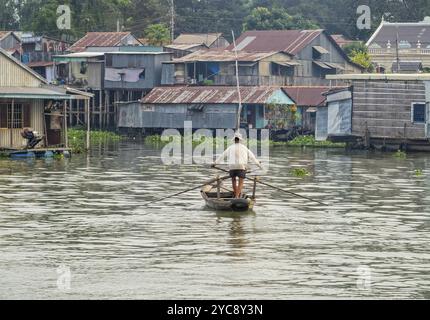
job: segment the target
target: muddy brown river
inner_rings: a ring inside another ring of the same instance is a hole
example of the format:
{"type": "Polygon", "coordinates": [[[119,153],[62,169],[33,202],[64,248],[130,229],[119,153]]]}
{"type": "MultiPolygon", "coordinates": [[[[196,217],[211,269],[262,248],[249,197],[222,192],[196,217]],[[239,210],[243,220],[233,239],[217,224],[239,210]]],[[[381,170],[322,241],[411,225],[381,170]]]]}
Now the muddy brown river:
{"type": "Polygon", "coordinates": [[[0,299],[100,299],[230,299],[371,298],[430,298],[430,154],[409,154],[406,159],[395,158],[390,154],[355,152],[333,149],[304,149],[277,147],[271,149],[271,165],[265,181],[275,185],[330,204],[329,208],[262,187],[258,189],[258,201],[253,213],[221,213],[206,209],[198,191],[148,207],[143,206],[145,202],[200,184],[217,173],[202,166],[164,166],[161,162],[159,149],[132,142],[122,142],[117,145],[95,150],[89,155],[76,155],[72,159],[58,160],[49,159],[12,161],[0,159],[0,299]],[[292,168],[306,168],[312,175],[304,178],[292,176],[292,168]],[[414,170],[422,170],[422,175],[415,175],[414,170]]]}

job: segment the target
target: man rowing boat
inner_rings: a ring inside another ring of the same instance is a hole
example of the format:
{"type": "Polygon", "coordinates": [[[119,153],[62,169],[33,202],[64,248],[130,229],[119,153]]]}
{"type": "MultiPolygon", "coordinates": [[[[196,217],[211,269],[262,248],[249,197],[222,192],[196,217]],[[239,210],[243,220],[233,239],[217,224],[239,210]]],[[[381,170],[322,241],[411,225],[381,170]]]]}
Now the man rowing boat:
{"type": "Polygon", "coordinates": [[[259,166],[260,169],[263,169],[261,162],[257,160],[255,155],[242,143],[240,143],[244,141],[241,134],[237,132],[234,137],[234,144],[228,148],[224,152],[215,162],[212,166],[214,167],[219,164],[227,157],[230,172],[230,176],[232,179],[233,190],[235,198],[240,198],[241,196],[247,172],[249,160],[250,160],[259,166]],[[238,183],[237,178],[239,181],[238,183]]]}

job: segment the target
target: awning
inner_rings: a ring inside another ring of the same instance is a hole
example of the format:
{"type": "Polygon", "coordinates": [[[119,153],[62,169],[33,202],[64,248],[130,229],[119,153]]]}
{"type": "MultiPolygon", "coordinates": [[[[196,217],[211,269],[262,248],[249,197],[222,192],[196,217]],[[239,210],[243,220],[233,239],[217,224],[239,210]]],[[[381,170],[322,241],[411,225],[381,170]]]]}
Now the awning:
{"type": "Polygon", "coordinates": [[[324,69],[335,69],[335,68],[328,66],[326,63],[317,61],[313,61],[314,64],[324,69]]]}
{"type": "Polygon", "coordinates": [[[53,61],[56,62],[86,62],[88,59],[93,58],[99,58],[104,56],[104,53],[100,52],[79,52],[77,53],[72,53],[70,54],[53,56],[53,61]]]}
{"type": "Polygon", "coordinates": [[[317,112],[317,108],[315,107],[311,107],[307,109],[306,112],[307,113],[316,113],[317,112]]]}
{"type": "Polygon", "coordinates": [[[334,69],[346,70],[345,69],[345,67],[340,64],[337,63],[325,62],[326,65],[333,68],[334,69]]]}
{"type": "MultiPolygon", "coordinates": [[[[253,67],[258,63],[256,62],[239,62],[238,65],[240,67],[253,67]]],[[[234,65],[236,64],[231,64],[234,65]]]]}
{"type": "Polygon", "coordinates": [[[282,66],[291,67],[301,65],[301,64],[296,61],[283,61],[281,62],[274,62],[272,63],[280,65],[282,66]]]}
{"type": "Polygon", "coordinates": [[[313,46],[313,49],[320,53],[321,54],[327,54],[330,52],[324,48],[325,47],[319,46],[313,46]]]}
{"type": "Polygon", "coordinates": [[[71,99],[72,97],[71,95],[59,92],[45,88],[29,87],[0,87],[0,98],[15,99],[47,99],[60,100],[71,99]]]}

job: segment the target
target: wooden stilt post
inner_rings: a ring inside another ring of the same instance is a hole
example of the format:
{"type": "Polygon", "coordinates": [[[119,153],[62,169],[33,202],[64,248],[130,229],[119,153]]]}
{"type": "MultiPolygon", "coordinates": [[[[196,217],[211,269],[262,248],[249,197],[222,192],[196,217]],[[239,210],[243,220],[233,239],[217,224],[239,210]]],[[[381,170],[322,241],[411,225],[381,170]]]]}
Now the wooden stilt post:
{"type": "Polygon", "coordinates": [[[73,101],[71,98],[69,101],[69,123],[71,127],[73,125],[72,120],[72,113],[73,101]]]}
{"type": "Polygon", "coordinates": [[[65,148],[68,148],[68,131],[67,114],[67,100],[64,100],[64,109],[63,107],[64,113],[63,119],[64,127],[63,129],[64,133],[64,142],[65,148]]]}
{"type": "Polygon", "coordinates": [[[90,129],[91,131],[90,120],[91,116],[90,115],[90,103],[89,99],[86,99],[85,101],[87,117],[87,128],[86,143],[86,147],[88,151],[90,148],[90,129]]]}
{"type": "Polygon", "coordinates": [[[102,118],[103,102],[103,92],[100,88],[99,93],[99,129],[102,129],[102,118]]]}
{"type": "Polygon", "coordinates": [[[16,100],[12,99],[11,107],[11,111],[10,132],[10,144],[11,148],[14,148],[13,140],[14,124],[14,115],[15,101],[16,100]]]}

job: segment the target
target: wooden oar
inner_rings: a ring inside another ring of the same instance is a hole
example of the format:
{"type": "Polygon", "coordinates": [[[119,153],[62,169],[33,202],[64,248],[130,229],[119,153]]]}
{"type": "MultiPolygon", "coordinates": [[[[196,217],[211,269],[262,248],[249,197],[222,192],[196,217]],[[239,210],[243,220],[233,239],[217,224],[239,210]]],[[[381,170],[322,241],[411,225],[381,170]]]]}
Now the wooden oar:
{"type": "Polygon", "coordinates": [[[224,177],[216,178],[208,181],[205,183],[196,187],[171,195],[165,197],[152,201],[148,202],[142,206],[147,206],[151,204],[163,201],[170,198],[178,196],[203,187],[207,185],[209,185],[219,180],[226,180],[230,178],[230,176],[226,176],[224,177]]]}
{"type": "MultiPolygon", "coordinates": [[[[314,199],[309,198],[305,196],[300,195],[290,191],[286,190],[280,188],[258,180],[257,178],[257,183],[285,193],[304,199],[320,204],[326,206],[330,206],[327,204],[314,199]]],[[[221,171],[226,172],[230,172],[226,170],[215,166],[214,168],[215,168],[221,171]]],[[[247,177],[246,179],[252,181],[254,181],[255,180],[247,177]]]]}

